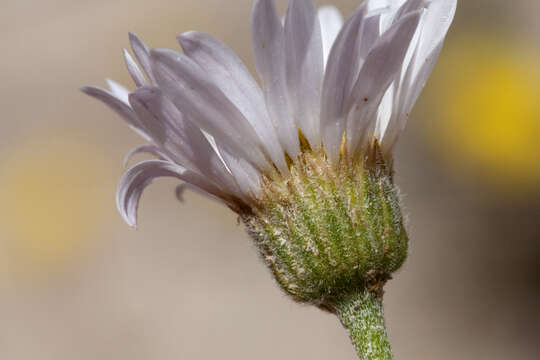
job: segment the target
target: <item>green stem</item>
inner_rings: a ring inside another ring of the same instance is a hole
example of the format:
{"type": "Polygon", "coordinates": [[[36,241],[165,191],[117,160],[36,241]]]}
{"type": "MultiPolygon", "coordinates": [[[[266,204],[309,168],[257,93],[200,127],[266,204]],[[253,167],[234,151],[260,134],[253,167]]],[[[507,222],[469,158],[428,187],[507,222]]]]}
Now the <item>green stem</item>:
{"type": "Polygon", "coordinates": [[[355,292],[343,298],[335,304],[336,313],[343,325],[348,331],[352,342],[355,347],[360,359],[365,360],[392,360],[393,358],[390,345],[385,327],[382,302],[382,296],[374,292],[367,290],[355,292]]]}

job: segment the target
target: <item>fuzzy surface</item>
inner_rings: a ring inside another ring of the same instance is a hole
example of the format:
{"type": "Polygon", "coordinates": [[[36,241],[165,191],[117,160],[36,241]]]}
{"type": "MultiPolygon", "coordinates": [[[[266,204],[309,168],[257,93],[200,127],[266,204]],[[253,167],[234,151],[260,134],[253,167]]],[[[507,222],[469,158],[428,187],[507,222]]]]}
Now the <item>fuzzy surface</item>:
{"type": "Polygon", "coordinates": [[[393,359],[390,345],[385,326],[381,294],[367,290],[364,291],[354,292],[342,298],[336,305],[336,313],[343,325],[348,331],[352,342],[361,360],[389,360],[393,359]]]}
{"type": "Polygon", "coordinates": [[[262,257],[282,289],[297,301],[310,303],[335,312],[334,301],[357,290],[370,289],[377,292],[396,270],[400,268],[407,256],[408,240],[401,213],[398,192],[393,183],[391,171],[382,158],[374,152],[366,160],[352,164],[343,164],[337,168],[331,166],[324,156],[306,153],[290,169],[290,175],[281,179],[264,179],[263,184],[263,195],[255,208],[241,216],[262,257]]]}

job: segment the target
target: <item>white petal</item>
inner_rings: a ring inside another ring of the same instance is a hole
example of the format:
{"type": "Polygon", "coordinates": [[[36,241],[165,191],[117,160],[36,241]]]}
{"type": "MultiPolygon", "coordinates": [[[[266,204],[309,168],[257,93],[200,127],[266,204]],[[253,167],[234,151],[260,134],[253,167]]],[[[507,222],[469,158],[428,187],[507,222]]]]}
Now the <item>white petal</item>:
{"type": "Polygon", "coordinates": [[[364,3],[351,18],[344,27],[335,44],[331,54],[323,89],[322,110],[323,141],[327,153],[332,162],[336,162],[339,155],[347,116],[349,109],[346,101],[349,97],[364,62],[375,42],[379,37],[379,24],[380,10],[367,12],[366,7],[369,3],[364,3]],[[332,94],[332,88],[336,90],[332,94]]]}
{"type": "Polygon", "coordinates": [[[322,90],[321,111],[321,130],[324,148],[331,162],[336,163],[339,158],[340,149],[345,128],[346,118],[347,113],[346,104],[358,73],[360,64],[359,41],[361,35],[366,13],[365,2],[359,8],[347,22],[339,34],[332,48],[329,58],[327,66],[322,90]]]}
{"type": "Polygon", "coordinates": [[[131,104],[154,141],[173,161],[194,170],[207,177],[221,188],[235,194],[238,190],[231,175],[218,155],[200,129],[187,120],[169,100],[162,95],[158,88],[142,87],[135,91],[130,97],[131,104]]]}
{"type": "Polygon", "coordinates": [[[148,49],[146,45],[133,33],[129,33],[129,38],[132,50],[137,60],[152,83],[155,84],[155,78],[152,72],[151,64],[150,59],[150,54],[148,49]]]}
{"type": "Polygon", "coordinates": [[[252,44],[256,68],[261,79],[267,107],[270,118],[277,131],[278,136],[283,147],[292,159],[296,159],[300,150],[297,127],[292,116],[290,102],[288,98],[286,76],[284,31],[273,0],[256,0],[253,9],[251,19],[251,26],[252,44]]]}
{"type": "Polygon", "coordinates": [[[126,66],[133,80],[137,87],[147,85],[146,79],[140,70],[138,66],[129,53],[126,49],[123,49],[124,61],[125,59],[126,66]]]}
{"type": "MultiPolygon", "coordinates": [[[[399,21],[404,16],[411,12],[425,9],[430,0],[401,0],[399,1],[391,2],[388,8],[388,10],[383,12],[380,17],[381,31],[384,32],[392,25],[399,21]]],[[[412,58],[416,51],[423,23],[425,18],[423,18],[419,26],[410,43],[407,53],[403,62],[403,68],[400,75],[396,76],[396,89],[395,96],[399,97],[401,90],[401,82],[403,81],[412,58]]]]}
{"type": "Polygon", "coordinates": [[[184,53],[204,69],[215,85],[219,87],[227,97],[240,111],[253,127],[265,149],[267,154],[282,172],[287,172],[287,167],[283,150],[278,140],[276,132],[269,119],[262,91],[243,63],[233,51],[220,41],[207,34],[191,31],[177,37],[182,46],[184,53]]]}
{"type": "Polygon", "coordinates": [[[375,133],[376,138],[381,142],[383,138],[389,123],[392,117],[392,113],[394,109],[395,83],[396,82],[392,83],[383,97],[379,106],[378,111],[375,133]]]}
{"type": "Polygon", "coordinates": [[[149,87],[142,87],[134,91],[130,96],[130,102],[139,119],[144,130],[150,137],[153,143],[163,150],[173,162],[198,170],[197,164],[194,161],[195,156],[194,151],[189,141],[196,143],[203,143],[205,140],[199,130],[198,138],[196,130],[189,134],[184,117],[172,103],[161,95],[160,89],[149,87]]]}
{"type": "MultiPolygon", "coordinates": [[[[414,59],[411,63],[410,73],[410,82],[403,85],[422,89],[425,84],[438,57],[442,44],[455,15],[456,7],[456,0],[432,0],[428,7],[422,22],[422,27],[417,51],[414,59]],[[426,72],[426,63],[429,64],[426,72]],[[418,75],[422,72],[422,76],[418,75]]],[[[420,93],[413,92],[414,98],[413,105],[420,93]]]]}
{"type": "Polygon", "coordinates": [[[391,3],[402,2],[406,0],[364,0],[368,3],[367,4],[368,11],[377,11],[381,9],[388,8],[393,5],[391,3]]]}
{"type": "Polygon", "coordinates": [[[431,0],[423,17],[420,26],[417,45],[413,48],[410,62],[405,64],[400,85],[394,101],[394,113],[390,122],[384,135],[383,148],[385,152],[391,151],[406,124],[407,119],[428,79],[442,49],[444,39],[455,14],[456,8],[456,0],[431,0]]]}
{"type": "Polygon", "coordinates": [[[84,93],[101,101],[111,108],[111,109],[117,113],[128,122],[131,126],[137,126],[138,122],[134,113],[128,103],[124,102],[108,91],[101,88],[90,86],[86,86],[81,88],[84,93]]]}
{"type": "Polygon", "coordinates": [[[136,115],[129,105],[124,102],[120,100],[115,96],[109,92],[103,89],[95,87],[90,86],[86,86],[80,89],[86,94],[99,100],[105,104],[123,118],[133,130],[141,136],[148,141],[151,141],[149,136],[145,133],[141,124],[136,115]]]}
{"type": "Polygon", "coordinates": [[[318,13],[321,29],[323,47],[324,61],[324,66],[326,66],[331,49],[343,25],[343,18],[340,12],[336,7],[332,6],[324,6],[319,9],[318,13]]]}
{"type": "Polygon", "coordinates": [[[220,190],[200,175],[181,166],[166,161],[156,160],[147,160],[136,165],[127,171],[122,178],[118,187],[116,200],[118,209],[125,221],[131,226],[136,226],[137,220],[137,210],[139,201],[143,191],[153,180],[159,177],[174,177],[187,182],[205,191],[226,201],[231,198],[228,195],[220,190]]]}
{"type": "Polygon", "coordinates": [[[261,186],[260,182],[261,178],[259,172],[248,162],[241,158],[237,158],[226,151],[222,151],[223,158],[233,175],[242,194],[242,198],[248,201],[257,197],[261,191],[261,186]]]}
{"type": "Polygon", "coordinates": [[[206,74],[203,69],[186,56],[167,49],[154,49],[151,53],[153,65],[153,71],[157,81],[164,93],[191,121],[195,121],[198,126],[222,142],[231,153],[240,154],[258,168],[264,171],[271,171],[272,167],[261,150],[261,145],[257,135],[252,127],[236,107],[232,104],[218,87],[213,84],[206,74]]]}
{"type": "Polygon", "coordinates": [[[110,79],[106,79],[107,84],[109,87],[112,94],[117,98],[126,104],[129,104],[128,95],[129,97],[129,90],[122,85],[110,79]]]}
{"type": "Polygon", "coordinates": [[[395,1],[391,4],[390,8],[390,13],[393,13],[393,23],[397,22],[397,21],[408,13],[420,10],[425,9],[432,0],[398,0],[400,1],[395,1]]]}
{"type": "Polygon", "coordinates": [[[358,40],[358,44],[357,46],[358,50],[359,64],[362,65],[366,59],[370,51],[373,47],[381,35],[379,23],[380,23],[380,18],[382,14],[377,12],[376,14],[370,13],[368,12],[362,28],[362,33],[358,40]]]}
{"type": "MultiPolygon", "coordinates": [[[[432,52],[432,53],[423,58],[423,63],[416,75],[413,81],[410,85],[404,107],[405,113],[410,113],[419,96],[425,85],[430,75],[439,56],[442,49],[443,43],[441,42],[432,52]]],[[[415,55],[417,57],[421,56],[419,52],[415,55]]]]}
{"type": "MultiPolygon", "coordinates": [[[[402,9],[407,2],[410,2],[410,0],[370,0],[370,3],[373,3],[372,8],[383,8],[387,10],[381,15],[380,22],[380,29],[381,33],[386,32],[389,28],[396,20],[396,16],[399,10],[402,9]]],[[[404,13],[400,14],[404,16],[404,13]]]]}
{"type": "Polygon", "coordinates": [[[352,157],[359,147],[363,148],[371,139],[376,121],[376,113],[379,105],[389,85],[402,68],[403,61],[412,38],[417,28],[422,12],[418,10],[403,17],[378,39],[367,57],[351,95],[352,112],[347,122],[347,150],[352,157]]]}
{"type": "Polygon", "coordinates": [[[457,4],[457,0],[431,0],[431,3],[428,5],[425,17],[422,21],[422,33],[419,50],[420,56],[429,54],[442,43],[446,35],[455,15],[457,4]]]}
{"type": "Polygon", "coordinates": [[[403,88],[401,95],[393,102],[397,105],[391,120],[383,134],[383,151],[387,152],[391,151],[405,127],[409,116],[420,94],[423,89],[441,51],[443,43],[441,43],[433,52],[431,55],[427,57],[417,76],[417,81],[413,82],[412,86],[408,88],[403,88]]]}
{"type": "MultiPolygon", "coordinates": [[[[411,41],[404,59],[401,72],[397,74],[391,86],[388,90],[380,106],[376,128],[376,137],[382,143],[384,137],[385,141],[383,148],[389,143],[387,133],[394,132],[398,128],[397,123],[405,120],[408,115],[403,113],[405,99],[404,98],[405,93],[403,83],[406,76],[411,74],[406,71],[410,68],[411,61],[417,50],[422,26],[422,19],[411,41]]],[[[384,31],[406,14],[410,12],[423,9],[430,0],[399,0],[401,1],[389,3],[389,10],[381,15],[381,27],[384,31]]]]}
{"type": "Polygon", "coordinates": [[[321,144],[320,129],[320,108],[321,90],[323,78],[323,54],[321,32],[316,9],[311,0],[290,0],[285,25],[285,41],[288,89],[292,107],[293,115],[298,126],[314,150],[319,149],[321,144]]]}
{"type": "Polygon", "coordinates": [[[227,171],[231,174],[234,179],[234,184],[229,184],[229,187],[235,189],[234,194],[243,200],[247,203],[251,202],[255,196],[259,194],[261,189],[260,186],[261,173],[256,169],[250,163],[243,159],[239,159],[228,151],[223,145],[220,145],[219,139],[217,140],[209,134],[203,131],[203,133],[214,150],[226,167],[227,171]]]}

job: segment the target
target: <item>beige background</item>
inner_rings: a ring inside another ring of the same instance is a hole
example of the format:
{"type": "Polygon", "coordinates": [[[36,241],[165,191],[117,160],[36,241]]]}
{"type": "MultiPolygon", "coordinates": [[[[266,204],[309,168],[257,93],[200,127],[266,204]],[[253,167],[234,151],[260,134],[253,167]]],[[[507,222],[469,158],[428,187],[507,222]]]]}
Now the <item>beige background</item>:
{"type": "MultiPolygon", "coordinates": [[[[176,47],[175,34],[194,29],[212,33],[231,46],[252,67],[248,27],[251,1],[15,0],[0,0],[0,103],[2,111],[0,122],[0,358],[9,360],[116,359],[352,359],[356,356],[336,318],[293,303],[276,288],[232,212],[195,194],[188,194],[183,205],[174,199],[174,180],[158,180],[143,196],[138,230],[127,228],[114,208],[114,191],[122,170],[122,155],[141,142],[111,111],[77,91],[84,84],[102,84],[106,76],[130,85],[120,49],[128,46],[127,31],[134,31],[152,47],[176,47]]],[[[410,221],[411,255],[406,265],[388,286],[385,301],[390,336],[398,359],[540,359],[540,170],[539,151],[540,119],[539,50],[538,1],[462,0],[441,60],[398,147],[397,173],[410,221]]],[[[349,15],[358,2],[345,0],[333,2],[349,15]]],[[[287,2],[278,1],[283,11],[287,2]]]]}

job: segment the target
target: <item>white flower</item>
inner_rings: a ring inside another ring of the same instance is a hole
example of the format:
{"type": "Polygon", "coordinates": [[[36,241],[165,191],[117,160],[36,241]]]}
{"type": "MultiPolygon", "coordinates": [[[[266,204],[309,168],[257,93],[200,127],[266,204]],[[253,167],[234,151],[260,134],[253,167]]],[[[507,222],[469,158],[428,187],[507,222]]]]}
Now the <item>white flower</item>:
{"type": "Polygon", "coordinates": [[[127,67],[137,87],[133,92],[108,79],[110,91],[92,87],[82,88],[86,93],[101,100],[112,108],[150,143],[133,150],[128,156],[141,152],[153,153],[161,160],[142,161],[128,170],[121,181],[117,195],[117,205],[127,223],[135,226],[137,205],[142,191],[155,178],[165,176],[176,177],[195,189],[216,197],[238,212],[257,200],[263,178],[287,178],[290,167],[305,150],[324,155],[330,164],[361,159],[376,138],[388,158],[435,63],[456,9],[456,0],[365,0],[345,24],[338,10],[330,5],[317,10],[311,0],[291,0],[283,23],[272,0],[255,0],[251,21],[254,58],[262,89],[250,74],[240,59],[225,45],[208,34],[192,31],[177,36],[184,53],[166,49],[149,50],[134,34],[130,35],[131,48],[139,64],[124,50],[127,67]]]}

